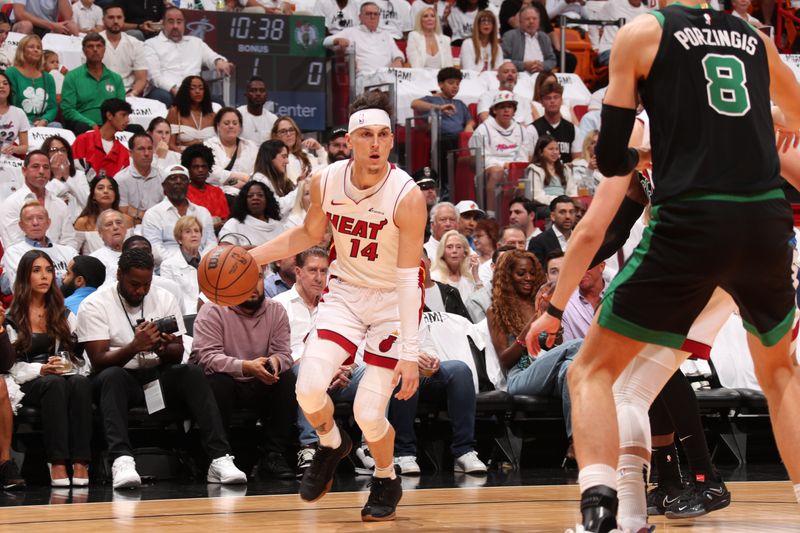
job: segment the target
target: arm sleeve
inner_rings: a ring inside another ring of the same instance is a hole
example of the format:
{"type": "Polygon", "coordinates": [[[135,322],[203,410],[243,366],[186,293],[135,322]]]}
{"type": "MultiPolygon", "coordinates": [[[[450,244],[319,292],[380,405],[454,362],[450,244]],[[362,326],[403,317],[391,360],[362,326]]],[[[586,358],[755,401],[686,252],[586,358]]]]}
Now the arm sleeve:
{"type": "Polygon", "coordinates": [[[419,268],[397,268],[397,282],[400,322],[400,360],[416,362],[419,356],[419,344],[418,335],[422,306],[422,292],[420,288],[419,268]]]}
{"type": "Polygon", "coordinates": [[[601,114],[602,127],[596,147],[596,153],[598,169],[605,176],[624,176],[630,173],[637,165],[639,159],[637,150],[628,147],[628,140],[633,129],[636,113],[634,109],[623,108],[603,103],[601,114]]]}

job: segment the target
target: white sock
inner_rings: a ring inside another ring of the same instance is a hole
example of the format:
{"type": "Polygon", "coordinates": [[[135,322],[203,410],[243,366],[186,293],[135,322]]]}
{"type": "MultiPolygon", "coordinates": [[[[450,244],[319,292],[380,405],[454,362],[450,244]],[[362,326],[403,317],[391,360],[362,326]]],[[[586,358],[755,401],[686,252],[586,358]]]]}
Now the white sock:
{"type": "Polygon", "coordinates": [[[645,480],[646,472],[649,468],[649,462],[639,456],[631,454],[620,455],[618,469],[618,495],[619,504],[617,516],[620,529],[627,531],[638,531],[647,526],[647,506],[645,480]]]}
{"type": "Polygon", "coordinates": [[[395,469],[393,464],[391,464],[387,467],[383,468],[380,467],[376,464],[374,471],[374,477],[379,478],[383,478],[396,479],[396,474],[395,469]]]}
{"type": "Polygon", "coordinates": [[[334,422],[332,430],[325,434],[318,433],[320,444],[322,446],[335,449],[341,445],[341,435],[338,426],[334,422]]]}
{"type": "Polygon", "coordinates": [[[591,488],[596,486],[603,485],[615,490],[617,486],[616,481],[616,471],[614,467],[604,464],[593,464],[585,467],[580,470],[578,479],[581,492],[582,493],[591,488]]]}
{"type": "Polygon", "coordinates": [[[800,503],[800,484],[794,484],[793,487],[796,499],[797,499],[798,503],[800,503]]]}

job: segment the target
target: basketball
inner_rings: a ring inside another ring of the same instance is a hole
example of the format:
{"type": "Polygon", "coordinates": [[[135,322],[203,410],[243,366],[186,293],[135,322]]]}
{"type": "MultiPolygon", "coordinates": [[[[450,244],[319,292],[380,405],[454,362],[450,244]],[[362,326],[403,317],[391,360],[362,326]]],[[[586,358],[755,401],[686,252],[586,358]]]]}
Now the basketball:
{"type": "Polygon", "coordinates": [[[247,300],[256,285],[260,275],[260,270],[251,255],[243,248],[239,246],[217,246],[202,257],[197,270],[199,289],[214,303],[225,306],[236,306],[247,300]]]}

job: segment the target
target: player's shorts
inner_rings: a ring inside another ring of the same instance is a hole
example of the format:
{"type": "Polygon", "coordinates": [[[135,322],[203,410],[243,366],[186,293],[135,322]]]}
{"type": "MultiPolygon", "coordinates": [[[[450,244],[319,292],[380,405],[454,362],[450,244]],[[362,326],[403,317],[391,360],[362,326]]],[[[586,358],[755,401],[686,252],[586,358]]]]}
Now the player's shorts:
{"type": "Polygon", "coordinates": [[[791,208],[779,189],[752,195],[728,195],[701,193],[685,195],[653,208],[651,221],[631,259],[611,284],[605,295],[598,319],[600,325],[637,341],[681,349],[696,318],[706,306],[717,286],[728,293],[739,308],[745,328],[768,346],[774,345],[792,328],[795,311],[795,295],[792,265],[795,241],[791,208]]]}
{"type": "Polygon", "coordinates": [[[398,340],[400,325],[399,317],[398,294],[396,290],[368,288],[354,285],[332,276],[317,307],[316,332],[318,338],[331,341],[345,349],[351,355],[344,364],[351,364],[360,345],[365,341],[364,362],[393,370],[399,358],[399,344],[398,340]]]}

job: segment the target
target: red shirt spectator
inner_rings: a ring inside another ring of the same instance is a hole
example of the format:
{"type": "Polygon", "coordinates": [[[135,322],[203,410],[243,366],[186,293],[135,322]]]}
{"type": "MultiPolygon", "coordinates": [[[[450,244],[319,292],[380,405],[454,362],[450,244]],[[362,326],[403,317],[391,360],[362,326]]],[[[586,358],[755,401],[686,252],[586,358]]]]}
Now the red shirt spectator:
{"type": "Polygon", "coordinates": [[[104,146],[104,140],[102,139],[99,127],[95,127],[93,130],[82,134],[77,137],[72,147],[75,159],[85,159],[98,175],[102,169],[108,177],[112,177],[120,170],[128,166],[130,162],[130,155],[128,149],[115,139],[112,142],[110,151],[106,152],[104,146]]]}
{"type": "Polygon", "coordinates": [[[201,205],[207,209],[213,217],[218,217],[225,221],[229,216],[229,206],[225,195],[221,188],[206,183],[202,189],[196,187],[194,183],[190,183],[187,194],[189,201],[197,205],[201,205]]]}

